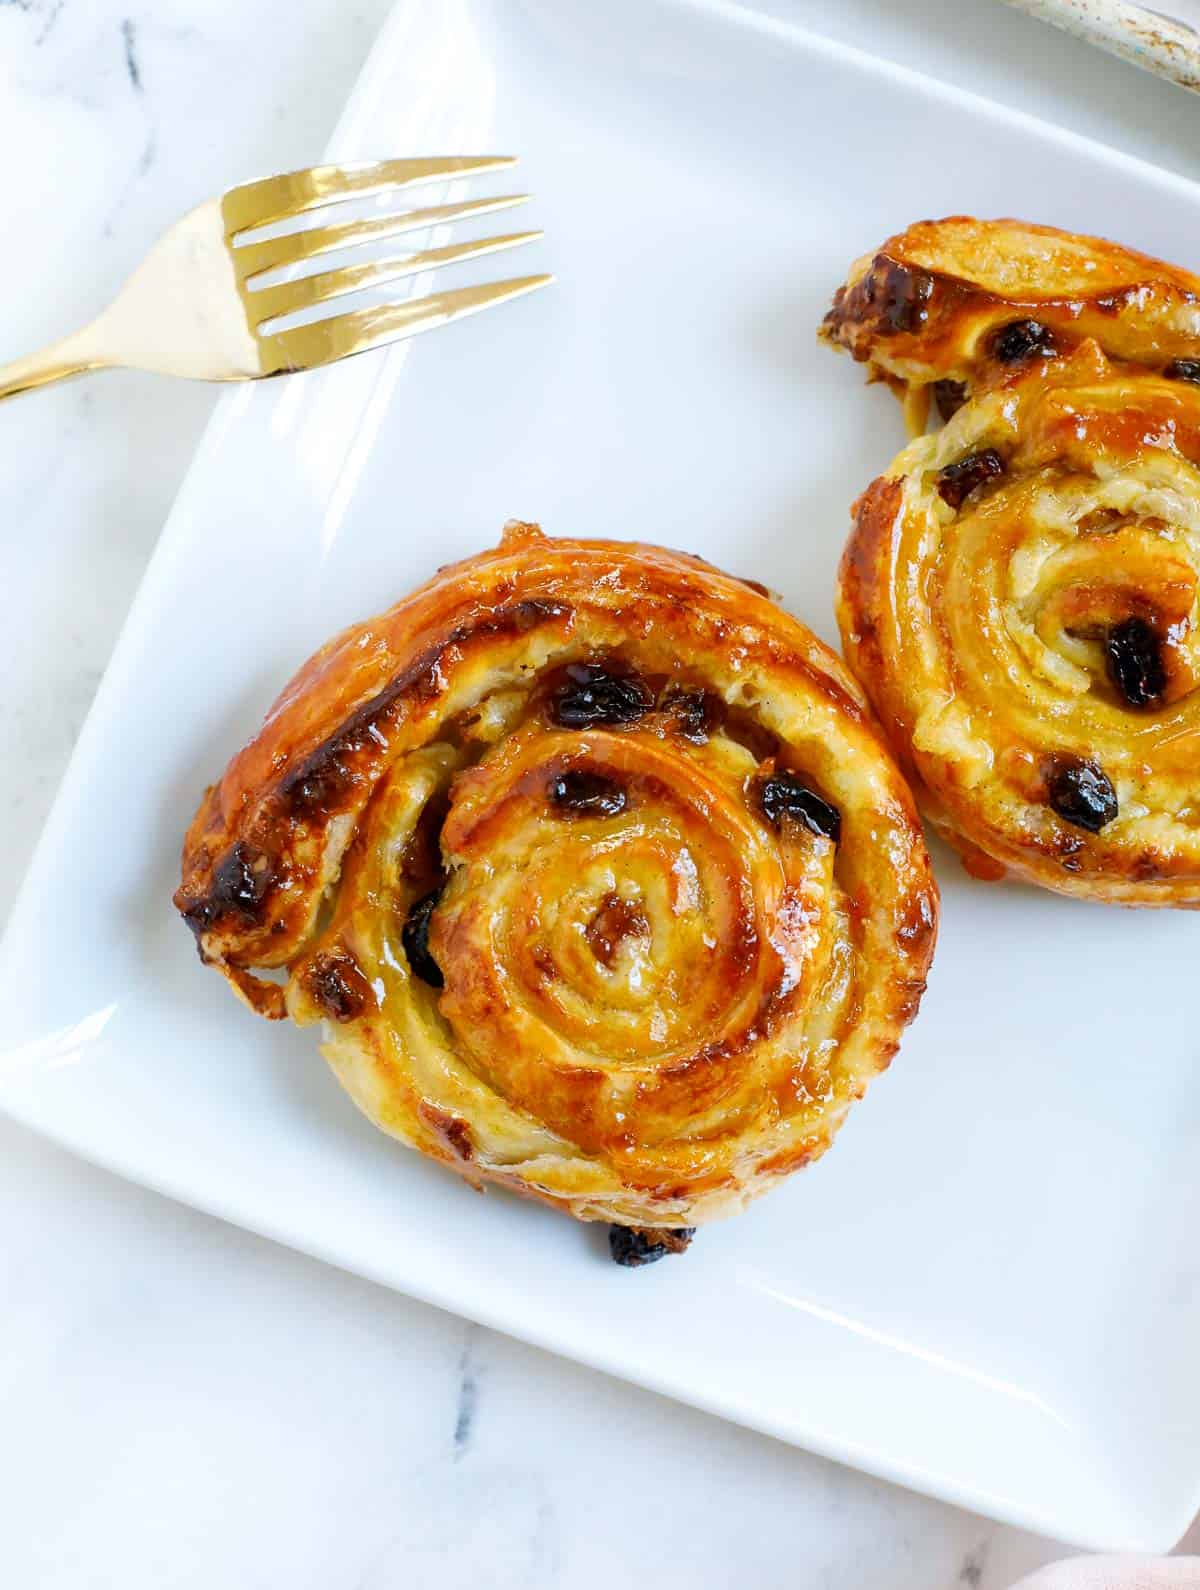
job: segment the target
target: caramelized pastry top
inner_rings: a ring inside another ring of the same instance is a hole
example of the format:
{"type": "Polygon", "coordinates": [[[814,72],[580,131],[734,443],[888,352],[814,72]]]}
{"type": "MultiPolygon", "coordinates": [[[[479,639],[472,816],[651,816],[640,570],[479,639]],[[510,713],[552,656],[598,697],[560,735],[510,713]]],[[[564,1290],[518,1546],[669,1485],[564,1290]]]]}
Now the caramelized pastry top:
{"type": "Polygon", "coordinates": [[[342,633],[305,664],[202,803],[187,836],[177,903],[208,961],[262,1014],[325,1024],[325,1054],[354,1098],[376,1123],[475,1181],[498,1181],[579,1215],[643,1229],[687,1227],[730,1211],[821,1153],[869,1078],[887,1064],[919,1000],[935,937],[936,896],[911,799],[848,674],[832,653],[756,588],[684,555],[632,543],[546,539],[534,526],[511,525],[499,548],[446,569],[380,617],[342,633]]]}
{"type": "Polygon", "coordinates": [[[899,390],[933,388],[944,418],[967,396],[998,382],[1021,379],[1031,367],[1067,355],[1090,338],[1113,360],[1132,361],[1183,380],[1200,381],[1200,278],[1187,271],[1111,242],[1016,220],[985,220],[958,216],[917,222],[853,265],[820,330],[824,339],[867,364],[873,378],[886,380],[899,390]]]}

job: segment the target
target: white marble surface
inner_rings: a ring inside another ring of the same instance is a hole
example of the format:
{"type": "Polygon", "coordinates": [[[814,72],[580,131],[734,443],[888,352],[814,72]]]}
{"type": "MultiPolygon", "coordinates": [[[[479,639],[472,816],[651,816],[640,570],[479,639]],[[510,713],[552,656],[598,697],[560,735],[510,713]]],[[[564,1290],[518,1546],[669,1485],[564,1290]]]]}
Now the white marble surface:
{"type": "MultiPolygon", "coordinates": [[[[739,1582],[849,1590],[995,1590],[1061,1552],[1052,1544],[892,1488],[605,1379],[325,1268],[95,1172],[0,1120],[0,1585],[39,1590],[279,1587],[308,1590],[628,1583],[706,1590],[739,1582]]],[[[0,0],[0,132],[5,152],[0,358],[27,351],[96,309],[156,232],[187,205],[239,179],[316,159],[390,0],[258,0],[0,0]]],[[[0,414],[0,575],[5,598],[0,651],[0,918],[8,906],[147,556],[213,401],[211,390],[117,374],[14,401],[0,414]]],[[[831,13],[819,0],[775,0],[820,27],[1200,177],[1199,103],[985,0],[845,0],[831,13]]],[[[1200,0],[1177,0],[1176,9],[1200,18],[1200,0]]]]}

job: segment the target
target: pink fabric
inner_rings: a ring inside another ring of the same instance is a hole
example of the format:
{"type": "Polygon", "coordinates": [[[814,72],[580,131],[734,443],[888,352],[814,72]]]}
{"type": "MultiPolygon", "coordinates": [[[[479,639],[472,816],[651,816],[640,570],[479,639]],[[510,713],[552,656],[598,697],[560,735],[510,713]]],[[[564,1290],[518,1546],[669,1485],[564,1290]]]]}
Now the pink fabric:
{"type": "Polygon", "coordinates": [[[1012,1590],[1200,1590],[1200,1557],[1159,1558],[1106,1556],[1102,1557],[1078,1557],[1047,1566],[1020,1581],[1012,1590]]]}

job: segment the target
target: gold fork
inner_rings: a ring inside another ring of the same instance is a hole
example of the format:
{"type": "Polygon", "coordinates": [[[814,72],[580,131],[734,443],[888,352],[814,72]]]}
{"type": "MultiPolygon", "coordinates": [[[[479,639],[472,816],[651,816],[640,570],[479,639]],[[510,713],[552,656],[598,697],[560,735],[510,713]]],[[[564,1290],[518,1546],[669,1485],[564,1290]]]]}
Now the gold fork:
{"type": "Polygon", "coordinates": [[[524,244],[543,235],[535,230],[461,242],[266,284],[261,279],[327,253],[508,208],[527,201],[525,194],[486,197],[321,226],[256,240],[245,235],[292,220],[324,206],[512,166],[514,158],[485,156],[406,159],[311,168],[241,185],[193,210],[160,238],[109,308],[83,330],[31,356],[0,367],[0,398],[93,370],[121,366],[208,380],[244,380],[313,368],[425,331],[522,295],[552,282],[551,275],[524,276],[388,303],[280,329],[271,324],[348,293],[524,244]]]}

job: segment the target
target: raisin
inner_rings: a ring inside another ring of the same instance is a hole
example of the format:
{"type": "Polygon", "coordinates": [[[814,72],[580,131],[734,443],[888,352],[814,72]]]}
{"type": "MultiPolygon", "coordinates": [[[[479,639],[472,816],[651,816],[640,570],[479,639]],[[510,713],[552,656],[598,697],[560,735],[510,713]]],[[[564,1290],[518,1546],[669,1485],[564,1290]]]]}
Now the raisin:
{"type": "Polygon", "coordinates": [[[684,738],[696,744],[702,744],[707,741],[713,729],[716,715],[714,701],[703,690],[689,691],[680,690],[671,692],[663,700],[662,707],[672,718],[679,734],[684,738]]]}
{"type": "Polygon", "coordinates": [[[1105,646],[1109,676],[1114,686],[1128,704],[1135,707],[1156,705],[1166,689],[1167,679],[1160,640],[1153,626],[1142,618],[1131,617],[1109,631],[1105,646]]]}
{"type": "Polygon", "coordinates": [[[408,913],[401,935],[403,948],[413,974],[434,988],[444,988],[444,975],[430,953],[428,941],[432,915],[441,898],[441,890],[437,889],[415,901],[408,913]]]}
{"type": "Polygon", "coordinates": [[[444,882],[443,861],[440,845],[441,831],[450,809],[450,793],[448,787],[434,793],[425,804],[415,824],[410,838],[402,853],[400,867],[402,878],[416,891],[425,893],[444,882]]]}
{"type": "Polygon", "coordinates": [[[303,768],[284,783],[281,792],[288,802],[294,815],[301,818],[312,816],[317,817],[329,811],[338,804],[353,781],[353,774],[350,768],[331,756],[326,758],[321,765],[308,768],[303,768]]]}
{"type": "Polygon", "coordinates": [[[695,1228],[674,1228],[666,1229],[640,1228],[612,1225],[609,1230],[610,1254],[616,1263],[625,1267],[639,1267],[656,1262],[669,1254],[683,1253],[690,1244],[695,1233],[695,1228]]]}
{"type": "Polygon", "coordinates": [[[1029,319],[1013,322],[999,329],[992,338],[991,351],[994,358],[1005,364],[1019,363],[1035,355],[1050,356],[1056,351],[1053,335],[1049,328],[1034,320],[1029,319]]]}
{"type": "Polygon", "coordinates": [[[928,273],[914,271],[893,261],[882,259],[877,261],[871,285],[871,297],[878,305],[882,317],[890,329],[897,332],[910,332],[922,324],[928,316],[927,305],[933,290],[933,279],[928,273]]]}
{"type": "Polygon", "coordinates": [[[303,976],[310,996],[327,1017],[340,1023],[351,1022],[359,1017],[372,997],[370,986],[353,956],[342,948],[316,955],[303,976]]]}
{"type": "Polygon", "coordinates": [[[566,679],[551,696],[550,714],[558,725],[575,730],[602,725],[622,725],[635,721],[646,713],[652,705],[652,696],[647,686],[636,677],[612,674],[598,663],[570,664],[565,671],[566,679]]]}
{"type": "Polygon", "coordinates": [[[794,774],[781,773],[769,776],[760,783],[758,790],[759,804],[768,821],[778,828],[785,814],[801,820],[812,832],[838,842],[841,831],[841,817],[838,810],[818,795],[794,774]]]}
{"type": "Polygon", "coordinates": [[[573,769],[551,780],[548,790],[549,797],[555,806],[572,815],[595,816],[614,816],[624,811],[627,801],[626,792],[611,779],[599,774],[573,769]]]}
{"type": "Polygon", "coordinates": [[[950,420],[967,399],[968,393],[966,383],[949,379],[942,379],[933,384],[933,395],[938,412],[944,422],[950,420]]]}
{"type": "Polygon", "coordinates": [[[1194,383],[1200,383],[1200,360],[1186,359],[1175,359],[1165,369],[1164,373],[1167,378],[1194,383]]]}
{"type": "Polygon", "coordinates": [[[966,497],[988,481],[1005,474],[1006,466],[999,453],[992,449],[986,449],[969,455],[943,468],[937,475],[937,488],[939,496],[953,509],[959,509],[966,497]]]}
{"type": "Polygon", "coordinates": [[[1050,807],[1066,822],[1095,834],[1118,815],[1118,801],[1111,781],[1096,763],[1076,757],[1062,756],[1055,759],[1047,778],[1047,790],[1050,807]]]}
{"type": "Polygon", "coordinates": [[[608,968],[612,967],[621,944],[629,937],[647,938],[651,931],[650,922],[640,904],[610,891],[601,902],[600,906],[585,930],[585,937],[596,959],[608,968]]]}

